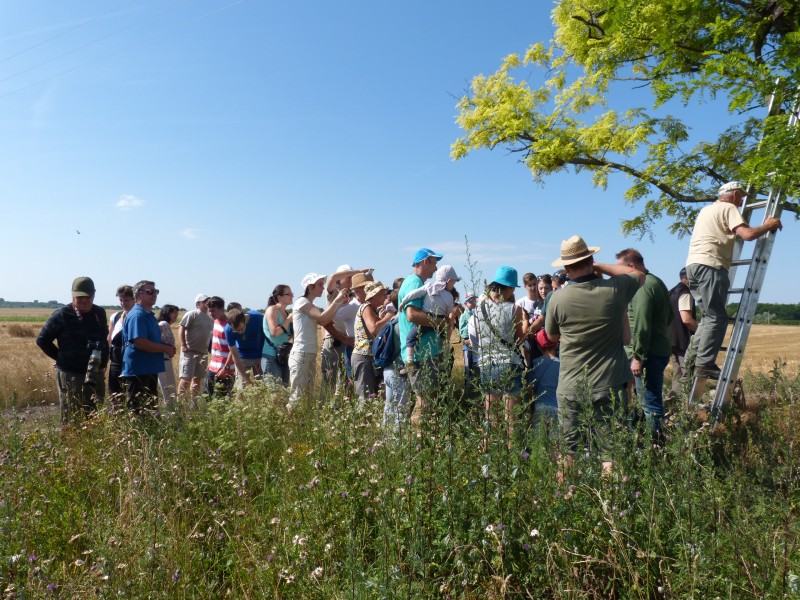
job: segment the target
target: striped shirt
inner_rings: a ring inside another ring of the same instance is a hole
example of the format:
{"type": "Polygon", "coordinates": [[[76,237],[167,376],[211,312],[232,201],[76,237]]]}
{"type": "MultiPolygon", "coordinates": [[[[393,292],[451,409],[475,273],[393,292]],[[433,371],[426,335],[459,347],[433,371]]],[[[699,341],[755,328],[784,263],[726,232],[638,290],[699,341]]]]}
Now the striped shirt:
{"type": "Polygon", "coordinates": [[[209,366],[209,371],[224,377],[230,376],[234,374],[235,368],[232,362],[228,367],[224,367],[230,353],[230,348],[227,342],[224,329],[228,321],[215,320],[212,334],[211,349],[211,356],[209,366]],[[224,373],[220,372],[224,369],[224,373]]]}

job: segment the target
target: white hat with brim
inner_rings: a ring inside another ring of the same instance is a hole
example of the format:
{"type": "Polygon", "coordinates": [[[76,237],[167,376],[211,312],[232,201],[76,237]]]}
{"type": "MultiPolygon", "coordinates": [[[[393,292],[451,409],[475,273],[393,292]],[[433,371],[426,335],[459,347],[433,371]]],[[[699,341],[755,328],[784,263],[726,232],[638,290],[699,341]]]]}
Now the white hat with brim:
{"type": "Polygon", "coordinates": [[[317,281],[326,279],[326,275],[322,275],[312,272],[306,275],[302,280],[301,284],[303,289],[307,287],[316,283],[317,281]]]}
{"type": "Polygon", "coordinates": [[[724,184],[720,187],[718,192],[720,196],[727,193],[737,190],[746,191],[744,185],[737,181],[732,181],[724,184]]]}
{"type": "Polygon", "coordinates": [[[567,266],[581,261],[597,253],[601,247],[588,247],[583,239],[579,236],[573,236],[567,240],[563,240],[561,244],[561,257],[550,264],[553,266],[567,266]]]}

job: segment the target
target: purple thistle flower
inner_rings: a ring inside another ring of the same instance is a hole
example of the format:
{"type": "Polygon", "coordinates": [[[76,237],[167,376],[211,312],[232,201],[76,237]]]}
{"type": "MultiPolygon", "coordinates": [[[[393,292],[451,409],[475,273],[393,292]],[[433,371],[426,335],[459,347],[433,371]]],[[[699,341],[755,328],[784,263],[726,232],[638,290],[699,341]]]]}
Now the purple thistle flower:
{"type": "Polygon", "coordinates": [[[271,562],[274,560],[274,556],[273,554],[269,554],[266,556],[266,560],[269,562],[271,562]]]}
{"type": "Polygon", "coordinates": [[[50,582],[47,587],[47,590],[52,593],[54,593],[56,589],[56,585],[54,582],[50,582]]]}
{"type": "Polygon", "coordinates": [[[367,489],[362,492],[362,496],[367,497],[369,497],[371,494],[371,490],[369,489],[367,489]]]}
{"type": "Polygon", "coordinates": [[[343,499],[347,499],[349,496],[347,492],[345,491],[344,490],[341,494],[341,496],[343,499]]]}
{"type": "Polygon", "coordinates": [[[521,458],[526,461],[530,458],[530,454],[528,451],[524,450],[521,454],[521,458]]]}
{"type": "Polygon", "coordinates": [[[414,477],[410,475],[409,475],[406,480],[407,485],[412,485],[414,481],[414,477]]]}
{"type": "Polygon", "coordinates": [[[181,574],[181,570],[179,568],[171,575],[173,582],[177,582],[180,578],[181,574]]]}

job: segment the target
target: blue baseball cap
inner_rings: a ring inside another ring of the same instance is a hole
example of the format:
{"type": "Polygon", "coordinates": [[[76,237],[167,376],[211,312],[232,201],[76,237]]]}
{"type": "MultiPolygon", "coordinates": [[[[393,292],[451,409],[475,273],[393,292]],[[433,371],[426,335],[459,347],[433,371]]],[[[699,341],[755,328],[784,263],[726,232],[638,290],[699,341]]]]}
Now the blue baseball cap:
{"type": "Polygon", "coordinates": [[[516,288],[520,287],[518,284],[518,274],[517,270],[509,266],[500,266],[496,271],[493,282],[508,287],[516,288]]]}
{"type": "Polygon", "coordinates": [[[426,248],[420,248],[415,254],[413,259],[412,266],[415,266],[423,261],[427,258],[433,256],[437,261],[444,257],[443,255],[437,253],[430,249],[426,248]]]}

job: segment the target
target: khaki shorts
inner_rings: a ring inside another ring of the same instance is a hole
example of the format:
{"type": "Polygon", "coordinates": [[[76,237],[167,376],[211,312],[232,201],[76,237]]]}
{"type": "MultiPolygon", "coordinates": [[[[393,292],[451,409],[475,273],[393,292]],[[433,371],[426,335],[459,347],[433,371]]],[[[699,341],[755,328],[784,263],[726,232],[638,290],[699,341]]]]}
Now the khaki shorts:
{"type": "Polygon", "coordinates": [[[181,379],[205,378],[208,362],[208,353],[188,351],[181,354],[179,369],[179,375],[181,379]]]}

